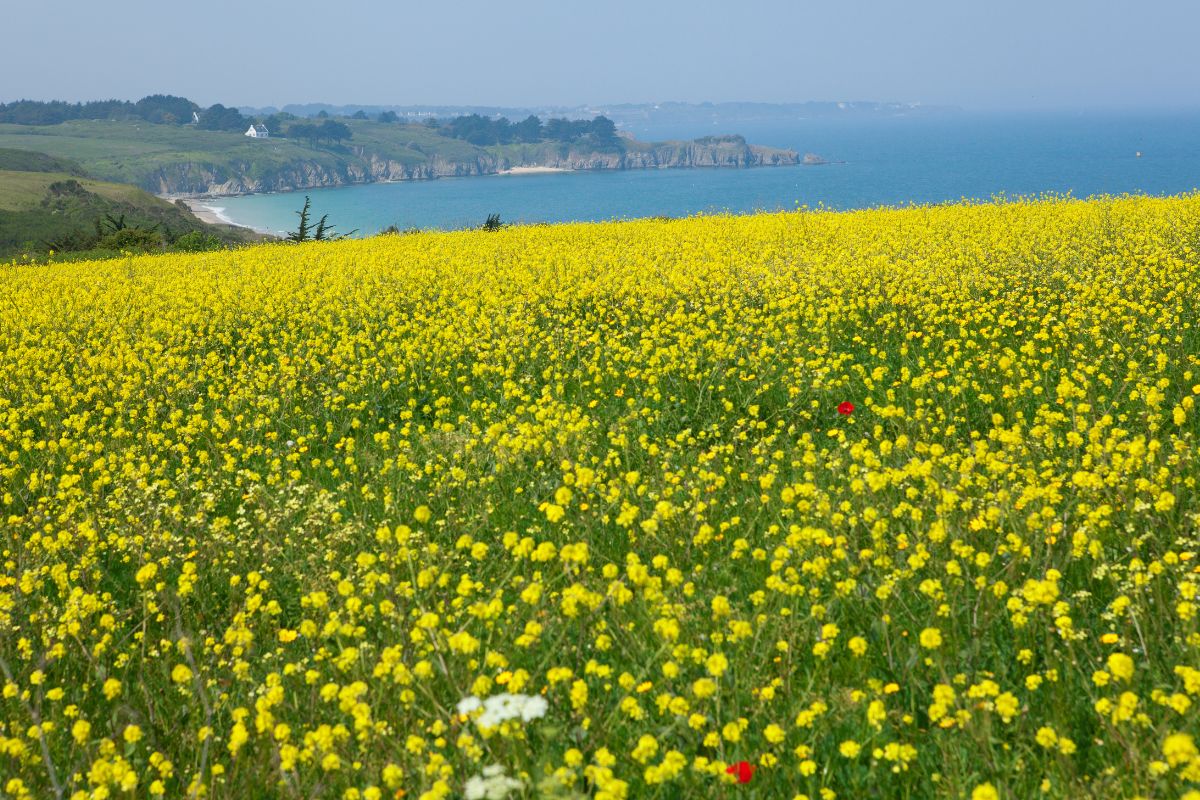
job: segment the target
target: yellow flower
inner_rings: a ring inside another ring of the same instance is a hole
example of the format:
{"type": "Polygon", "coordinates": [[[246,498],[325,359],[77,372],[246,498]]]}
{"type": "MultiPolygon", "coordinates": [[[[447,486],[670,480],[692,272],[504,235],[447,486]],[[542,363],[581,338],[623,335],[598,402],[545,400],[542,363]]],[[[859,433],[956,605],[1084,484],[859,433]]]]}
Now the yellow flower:
{"type": "Polygon", "coordinates": [[[135,575],[135,580],[139,585],[143,585],[154,579],[157,574],[158,566],[155,562],[150,562],[141,567],[135,575]]]}
{"type": "Polygon", "coordinates": [[[996,788],[990,783],[984,783],[976,786],[972,791],[971,796],[971,800],[999,800],[999,794],[996,788]]]}
{"type": "Polygon", "coordinates": [[[1192,736],[1184,733],[1176,733],[1170,735],[1165,739],[1162,750],[1164,757],[1170,766],[1174,767],[1190,763],[1200,757],[1192,736]]]}
{"type": "Polygon", "coordinates": [[[936,628],[926,628],[921,631],[919,638],[921,646],[927,649],[935,649],[941,646],[943,642],[942,636],[940,630],[936,628]]]}
{"type": "Polygon", "coordinates": [[[639,738],[636,746],[631,753],[631,757],[639,763],[645,763],[658,752],[659,746],[657,740],[652,735],[644,735],[639,738]]]}
{"type": "Polygon", "coordinates": [[[91,729],[91,725],[85,720],[79,719],[72,725],[71,732],[73,738],[77,744],[83,745],[87,743],[89,739],[91,729]]]}
{"type": "Polygon", "coordinates": [[[1119,679],[1127,682],[1132,679],[1134,672],[1134,662],[1130,657],[1122,653],[1112,653],[1107,660],[1107,664],[1109,672],[1119,679]]]}
{"type": "Polygon", "coordinates": [[[1038,744],[1045,748],[1051,748],[1056,746],[1058,742],[1058,737],[1053,728],[1047,726],[1043,726],[1038,729],[1035,737],[1038,744]]]}
{"type": "Polygon", "coordinates": [[[728,666],[728,661],[724,655],[720,653],[714,653],[708,657],[705,664],[707,672],[714,677],[719,677],[724,674],[728,666]]]}

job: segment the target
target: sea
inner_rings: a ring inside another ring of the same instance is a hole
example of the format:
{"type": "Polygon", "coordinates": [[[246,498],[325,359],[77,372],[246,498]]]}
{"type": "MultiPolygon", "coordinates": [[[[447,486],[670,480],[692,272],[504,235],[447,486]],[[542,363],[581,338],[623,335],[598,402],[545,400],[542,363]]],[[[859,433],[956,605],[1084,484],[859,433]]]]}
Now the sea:
{"type": "Polygon", "coordinates": [[[205,203],[230,222],[277,234],[294,229],[306,193],[317,216],[327,215],[338,231],[368,236],[392,225],[400,229],[455,229],[480,226],[490,214],[512,223],[583,221],[814,208],[852,209],[939,203],[1055,193],[1079,197],[1133,193],[1165,196],[1200,189],[1200,111],[1147,113],[949,113],[890,117],[797,119],[792,121],[723,123],[721,130],[700,125],[643,125],[629,129],[641,140],[688,139],[715,133],[740,133],[750,142],[814,153],[831,163],[814,166],[593,171],[487,176],[373,184],[213,199],[205,203]]]}

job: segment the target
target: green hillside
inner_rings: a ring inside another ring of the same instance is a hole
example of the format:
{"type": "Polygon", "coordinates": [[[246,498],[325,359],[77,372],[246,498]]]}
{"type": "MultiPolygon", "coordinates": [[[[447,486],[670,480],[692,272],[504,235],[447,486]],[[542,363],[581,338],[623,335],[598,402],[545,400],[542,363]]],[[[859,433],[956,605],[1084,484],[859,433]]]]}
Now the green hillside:
{"type": "Polygon", "coordinates": [[[18,149],[0,149],[0,171],[33,172],[63,173],[73,176],[86,176],[85,172],[76,162],[63,158],[56,158],[44,153],[18,149]]]}
{"type": "Polygon", "coordinates": [[[77,160],[91,175],[107,180],[133,184],[148,190],[155,190],[155,175],[165,167],[191,163],[222,166],[249,165],[255,170],[269,170],[298,161],[327,162],[331,166],[341,162],[339,156],[285,140],[254,141],[238,133],[200,130],[189,126],[156,125],[142,122],[78,120],[47,127],[0,124],[0,147],[33,150],[52,156],[77,160]]]}
{"type": "Polygon", "coordinates": [[[46,257],[49,251],[86,251],[98,255],[129,250],[174,249],[209,249],[263,238],[240,227],[208,225],[195,217],[186,207],[159,199],[134,186],[101,181],[84,177],[80,167],[52,156],[25,151],[0,149],[0,216],[0,258],[7,259],[20,256],[46,257]]]}

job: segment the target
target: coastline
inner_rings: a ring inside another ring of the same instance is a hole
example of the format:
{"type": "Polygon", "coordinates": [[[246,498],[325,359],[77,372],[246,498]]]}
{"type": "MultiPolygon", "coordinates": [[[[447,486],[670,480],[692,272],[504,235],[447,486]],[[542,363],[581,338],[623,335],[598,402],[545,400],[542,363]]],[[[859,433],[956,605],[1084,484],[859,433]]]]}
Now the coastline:
{"type": "MultiPolygon", "coordinates": [[[[502,176],[528,176],[552,174],[612,171],[663,170],[708,170],[729,168],[723,165],[673,166],[619,168],[615,170],[589,169],[543,165],[521,165],[512,167],[470,175],[423,178],[387,178],[379,180],[364,180],[351,183],[311,186],[303,186],[261,191],[246,191],[222,193],[205,192],[191,193],[170,192],[156,193],[157,197],[171,203],[183,203],[194,216],[206,224],[237,228],[272,237],[279,237],[280,230],[267,229],[235,221],[225,213],[226,209],[219,202],[224,198],[260,195],[297,194],[326,189],[347,188],[377,184],[391,184],[421,182],[435,180],[456,180],[502,176]]],[[[839,161],[814,160],[809,153],[809,160],[799,160],[792,164],[760,164],[748,165],[750,169],[767,166],[809,166],[846,163],[839,161]]]]}
{"type": "Polygon", "coordinates": [[[542,174],[570,172],[575,171],[567,168],[544,166],[518,166],[502,170],[498,170],[495,175],[523,175],[542,174]]]}
{"type": "Polygon", "coordinates": [[[160,198],[169,202],[182,202],[195,217],[206,224],[240,228],[262,234],[274,236],[276,232],[237,222],[224,214],[225,207],[210,205],[202,201],[213,198],[199,196],[159,195],[160,198]]]}

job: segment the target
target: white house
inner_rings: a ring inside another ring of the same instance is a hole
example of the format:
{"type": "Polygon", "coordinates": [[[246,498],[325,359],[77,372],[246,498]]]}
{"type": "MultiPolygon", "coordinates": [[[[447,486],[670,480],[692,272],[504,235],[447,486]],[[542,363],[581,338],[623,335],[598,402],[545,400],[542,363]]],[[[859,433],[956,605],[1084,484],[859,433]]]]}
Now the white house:
{"type": "Polygon", "coordinates": [[[267,127],[263,125],[252,124],[244,135],[251,138],[269,138],[269,133],[267,127]]]}

